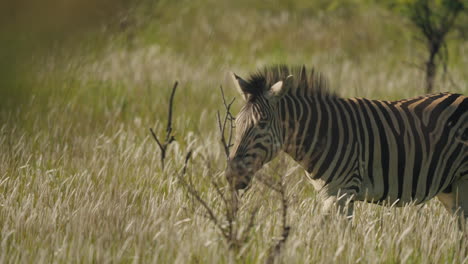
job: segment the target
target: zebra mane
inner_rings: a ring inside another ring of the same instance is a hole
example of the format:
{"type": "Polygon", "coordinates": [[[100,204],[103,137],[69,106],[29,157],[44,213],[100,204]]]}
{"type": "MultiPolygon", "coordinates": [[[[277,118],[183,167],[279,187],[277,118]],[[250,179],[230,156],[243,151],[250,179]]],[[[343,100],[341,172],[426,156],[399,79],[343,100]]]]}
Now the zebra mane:
{"type": "Polygon", "coordinates": [[[285,80],[289,75],[293,75],[293,81],[288,93],[293,95],[297,94],[313,96],[319,95],[324,96],[336,97],[335,93],[330,91],[328,87],[327,81],[323,76],[323,75],[313,69],[309,73],[304,66],[299,66],[275,65],[272,66],[267,66],[250,75],[247,80],[248,85],[247,92],[255,97],[261,95],[274,84],[279,81],[285,80]]]}

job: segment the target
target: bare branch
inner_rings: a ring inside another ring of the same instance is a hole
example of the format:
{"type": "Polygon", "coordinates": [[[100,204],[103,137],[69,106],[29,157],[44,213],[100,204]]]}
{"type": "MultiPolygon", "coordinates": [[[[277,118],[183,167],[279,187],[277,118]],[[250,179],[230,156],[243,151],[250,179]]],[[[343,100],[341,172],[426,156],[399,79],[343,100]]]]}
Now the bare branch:
{"type": "MultiPolygon", "coordinates": [[[[209,217],[208,217],[221,232],[226,239],[228,239],[228,237],[225,231],[218,218],[212,209],[208,204],[201,196],[200,194],[191,183],[187,182],[184,178],[183,175],[178,174],[177,176],[180,182],[186,189],[198,202],[205,210],[208,214],[209,217]]],[[[189,155],[186,156],[189,157],[189,155]]]]}
{"type": "Polygon", "coordinates": [[[221,85],[220,88],[222,96],[223,103],[226,110],[226,114],[231,118],[234,119],[234,118],[231,113],[230,111],[231,107],[235,100],[235,98],[234,97],[228,105],[227,102],[225,98],[224,90],[223,89],[221,85]]]}
{"type": "Polygon", "coordinates": [[[229,159],[230,151],[230,146],[226,141],[225,134],[226,116],[223,123],[222,124],[221,119],[219,111],[217,111],[217,118],[218,128],[220,132],[220,139],[224,149],[225,153],[227,159],[229,159]]]}
{"type": "Polygon", "coordinates": [[[173,108],[176,89],[178,85],[178,81],[176,81],[173,86],[169,101],[168,112],[168,117],[166,131],[166,136],[164,142],[161,142],[157,137],[154,131],[150,127],[150,131],[153,137],[157,143],[161,151],[161,154],[160,159],[162,170],[163,168],[164,171],[166,154],[168,146],[175,140],[174,136],[172,134],[172,129],[173,131],[172,124],[173,108]]]}
{"type": "MultiPolygon", "coordinates": [[[[198,190],[193,182],[191,177],[184,177],[187,171],[188,164],[192,152],[190,151],[186,154],[184,166],[180,172],[176,174],[180,183],[186,190],[193,202],[200,204],[205,217],[212,222],[229,247],[229,250],[235,258],[243,258],[241,251],[246,248],[251,237],[252,230],[258,223],[258,215],[260,204],[254,207],[248,207],[253,209],[244,215],[242,210],[246,210],[241,202],[243,197],[238,194],[233,186],[226,182],[221,183],[216,177],[221,174],[214,174],[210,177],[211,185],[215,190],[215,195],[220,197],[220,201],[213,204],[203,198],[202,193],[198,190]],[[220,202],[221,208],[216,207],[220,202]]],[[[274,179],[259,176],[258,178],[269,188],[281,196],[281,240],[276,240],[267,259],[274,262],[279,255],[288,237],[290,228],[287,224],[288,201],[283,176],[277,184],[274,179]]],[[[221,86],[221,92],[223,100],[223,105],[225,109],[225,113],[222,117],[219,110],[216,114],[216,119],[220,135],[220,140],[223,146],[227,159],[229,159],[229,153],[231,145],[234,118],[231,113],[230,110],[234,100],[227,102],[221,86]],[[228,131],[229,135],[225,135],[228,131]]],[[[166,146],[157,140],[158,144],[164,148],[166,146]]],[[[167,127],[171,127],[170,122],[167,127]]],[[[201,159],[206,159],[203,155],[201,159]]]]}
{"type": "Polygon", "coordinates": [[[288,205],[288,201],[286,191],[286,186],[283,175],[280,175],[279,183],[278,187],[268,181],[264,181],[271,189],[279,193],[281,201],[281,220],[282,218],[281,225],[281,237],[269,250],[269,254],[265,262],[269,264],[271,263],[275,263],[276,258],[280,255],[282,249],[289,235],[290,231],[290,227],[287,223],[288,205]]]}
{"type": "Polygon", "coordinates": [[[231,146],[232,148],[232,141],[233,135],[234,121],[235,119],[230,110],[235,100],[235,98],[234,98],[228,103],[227,103],[224,92],[224,91],[221,85],[220,87],[221,95],[222,95],[222,99],[225,110],[225,114],[222,122],[221,120],[221,116],[219,111],[217,111],[217,120],[218,126],[221,136],[221,142],[225,151],[226,158],[229,159],[230,151],[231,146]],[[226,128],[226,127],[229,121],[230,126],[229,127],[229,132],[228,139],[226,139],[226,134],[225,136],[226,128]]]}
{"type": "Polygon", "coordinates": [[[233,145],[232,142],[233,136],[233,132],[234,126],[232,121],[230,127],[229,131],[229,135],[228,142],[227,142],[229,150],[233,145]]]}
{"type": "Polygon", "coordinates": [[[215,189],[217,193],[221,198],[223,202],[226,207],[229,205],[227,200],[223,192],[222,193],[222,189],[217,182],[213,179],[211,179],[211,182],[215,189]]]}
{"type": "Polygon", "coordinates": [[[248,239],[248,236],[251,230],[255,225],[255,220],[259,210],[260,206],[261,205],[257,205],[250,213],[250,216],[247,227],[246,228],[244,231],[240,240],[241,241],[244,243],[246,243],[248,239]]]}
{"type": "Polygon", "coordinates": [[[169,102],[169,106],[168,117],[166,132],[167,133],[166,137],[166,141],[169,145],[173,140],[174,142],[174,137],[171,135],[172,131],[172,121],[173,105],[175,94],[178,85],[178,81],[177,80],[174,84],[171,94],[169,102]]]}
{"type": "Polygon", "coordinates": [[[182,175],[185,175],[186,174],[187,166],[192,154],[192,150],[190,150],[187,154],[185,158],[184,165],[182,172],[182,175]]]}
{"type": "Polygon", "coordinates": [[[154,139],[158,145],[161,151],[164,151],[164,148],[158,139],[155,133],[152,128],[149,128],[150,131],[154,139]]]}

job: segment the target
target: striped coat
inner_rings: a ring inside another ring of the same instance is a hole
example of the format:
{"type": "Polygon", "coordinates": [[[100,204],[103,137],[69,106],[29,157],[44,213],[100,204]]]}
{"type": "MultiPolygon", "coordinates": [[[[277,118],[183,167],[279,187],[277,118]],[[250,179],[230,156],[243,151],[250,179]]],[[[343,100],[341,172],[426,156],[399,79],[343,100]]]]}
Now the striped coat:
{"type": "MultiPolygon", "coordinates": [[[[389,202],[393,204],[402,205],[410,202],[421,203],[438,196],[447,208],[454,211],[460,208],[468,213],[468,97],[459,94],[443,93],[396,101],[384,101],[361,98],[342,98],[328,91],[324,80],[316,72],[307,72],[304,68],[291,68],[284,66],[268,67],[245,80],[234,75],[235,84],[247,102],[236,119],[236,140],[226,172],[227,179],[239,189],[247,187],[256,171],[283,150],[303,166],[324,201],[325,209],[336,203],[343,208],[347,201],[389,202]]],[[[352,203],[347,212],[352,215],[352,203]]]]}

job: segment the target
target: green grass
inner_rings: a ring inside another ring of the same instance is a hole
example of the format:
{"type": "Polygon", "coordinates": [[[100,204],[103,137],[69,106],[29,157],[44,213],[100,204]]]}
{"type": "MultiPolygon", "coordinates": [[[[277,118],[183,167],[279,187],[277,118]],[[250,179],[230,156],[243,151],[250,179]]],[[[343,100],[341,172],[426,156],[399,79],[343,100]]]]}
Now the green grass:
{"type": "MultiPolygon", "coordinates": [[[[223,108],[219,88],[223,86],[229,98],[237,96],[227,74],[231,70],[243,76],[261,66],[273,63],[304,64],[317,69],[328,77],[331,87],[341,95],[389,99],[403,98],[422,94],[422,72],[407,63],[421,63],[424,52],[421,45],[412,37],[410,25],[399,17],[366,1],[351,1],[345,5],[337,1],[257,1],[161,1],[150,4],[144,1],[130,10],[128,27],[121,29],[112,24],[109,30],[91,32],[72,45],[56,44],[56,48],[34,55],[9,82],[2,82],[3,101],[0,114],[0,263],[134,263],[231,263],[227,247],[211,222],[205,218],[203,209],[189,198],[174,176],[181,170],[186,152],[191,148],[194,155],[187,174],[218,211],[221,202],[208,182],[213,175],[220,175],[225,166],[224,154],[219,142],[215,114],[223,108]],[[180,81],[175,102],[174,124],[176,141],[170,148],[165,171],[159,166],[159,151],[148,130],[151,126],[163,136],[170,90],[175,80],[180,81]]],[[[353,225],[348,225],[335,215],[324,221],[313,189],[300,168],[286,178],[291,202],[288,220],[293,227],[280,261],[287,263],[457,263],[466,262],[468,245],[457,228],[456,222],[435,199],[422,207],[387,208],[366,204],[358,204],[353,225]]],[[[242,253],[248,263],[262,263],[269,248],[279,234],[279,203],[275,193],[256,181],[243,201],[242,217],[247,217],[249,209],[261,204],[251,240],[242,253]]],[[[437,90],[468,93],[468,42],[461,40],[450,40],[451,59],[448,66],[449,77],[438,79],[437,90]]],[[[236,112],[241,105],[239,96],[234,107],[236,112]]],[[[298,166],[287,159],[287,168],[298,166]]],[[[264,170],[272,170],[279,160],[264,170]]]]}

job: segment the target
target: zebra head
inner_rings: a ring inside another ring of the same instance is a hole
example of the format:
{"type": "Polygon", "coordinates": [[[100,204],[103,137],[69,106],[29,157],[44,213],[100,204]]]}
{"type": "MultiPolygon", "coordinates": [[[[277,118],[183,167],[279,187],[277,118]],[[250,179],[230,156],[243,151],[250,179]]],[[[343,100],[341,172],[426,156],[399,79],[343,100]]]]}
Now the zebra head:
{"type": "Polygon", "coordinates": [[[278,80],[271,85],[264,82],[246,81],[234,74],[232,74],[235,86],[241,94],[245,102],[245,104],[237,115],[235,123],[236,125],[235,142],[228,161],[226,172],[226,176],[229,183],[237,190],[246,188],[249,184],[254,174],[266,163],[273,159],[282,147],[283,144],[282,133],[280,126],[278,103],[288,90],[291,84],[292,78],[291,74],[285,80],[278,80]]]}

